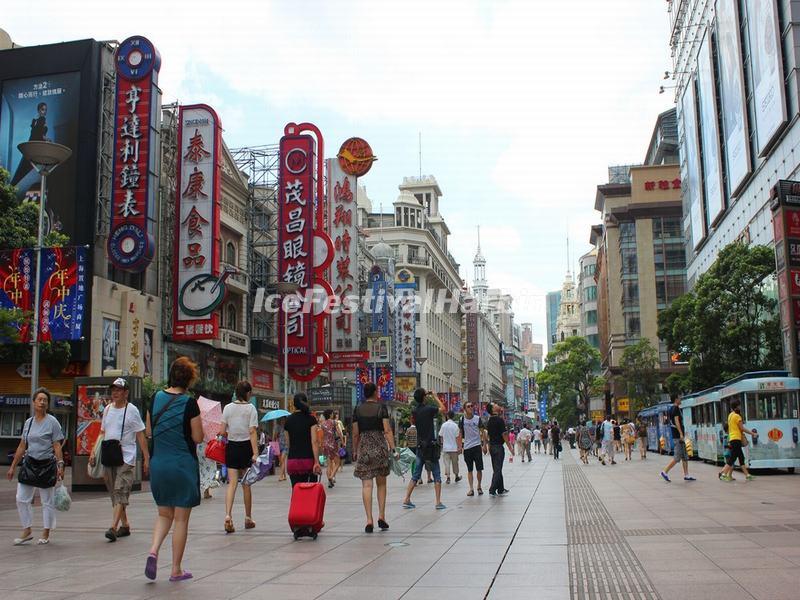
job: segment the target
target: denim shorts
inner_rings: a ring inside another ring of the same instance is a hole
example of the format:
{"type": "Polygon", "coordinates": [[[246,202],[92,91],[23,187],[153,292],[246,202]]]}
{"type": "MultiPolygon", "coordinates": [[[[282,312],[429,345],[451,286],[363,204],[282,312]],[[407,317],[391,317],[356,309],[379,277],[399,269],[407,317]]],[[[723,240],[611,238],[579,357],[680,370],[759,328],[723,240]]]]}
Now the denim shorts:
{"type": "Polygon", "coordinates": [[[416,459],[412,473],[412,481],[416,482],[420,480],[424,464],[431,472],[435,483],[441,483],[441,474],[439,461],[425,461],[423,455],[423,450],[417,448],[416,459]]]}

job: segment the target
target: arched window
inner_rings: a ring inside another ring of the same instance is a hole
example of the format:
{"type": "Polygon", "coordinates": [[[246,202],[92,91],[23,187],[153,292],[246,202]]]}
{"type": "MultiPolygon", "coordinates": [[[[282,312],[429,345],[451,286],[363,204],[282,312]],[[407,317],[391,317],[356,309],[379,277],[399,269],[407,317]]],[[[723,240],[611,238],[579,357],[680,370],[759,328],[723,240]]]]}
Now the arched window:
{"type": "Polygon", "coordinates": [[[237,266],[236,259],[236,248],[233,242],[228,241],[226,245],[225,256],[225,262],[233,266],[237,266]]]}
{"type": "Polygon", "coordinates": [[[229,303],[225,309],[225,327],[230,330],[236,330],[237,316],[237,312],[236,307],[233,303],[229,303]]]}

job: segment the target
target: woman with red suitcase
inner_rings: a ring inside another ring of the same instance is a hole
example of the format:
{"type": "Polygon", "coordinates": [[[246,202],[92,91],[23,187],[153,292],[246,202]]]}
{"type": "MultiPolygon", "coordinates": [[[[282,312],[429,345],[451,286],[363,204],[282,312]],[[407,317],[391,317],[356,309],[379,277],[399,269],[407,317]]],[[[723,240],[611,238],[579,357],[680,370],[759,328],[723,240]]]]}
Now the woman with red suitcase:
{"type": "Polygon", "coordinates": [[[319,460],[318,433],[318,426],[316,418],[311,415],[306,395],[298,392],[294,397],[295,412],[287,418],[284,427],[287,437],[288,449],[287,472],[290,478],[292,489],[297,483],[306,482],[317,482],[317,476],[322,472],[319,460]]]}
{"type": "Polygon", "coordinates": [[[365,402],[357,406],[353,414],[353,451],[356,464],[354,476],[362,480],[362,495],[367,521],[365,532],[371,534],[374,530],[373,511],[373,479],[377,487],[378,506],[379,510],[378,526],[382,530],[388,530],[389,526],[385,519],[385,510],[387,491],[387,477],[390,471],[389,460],[389,451],[395,452],[394,438],[389,419],[388,411],[385,404],[379,403],[376,394],[376,386],[372,383],[365,383],[364,388],[365,402]]]}

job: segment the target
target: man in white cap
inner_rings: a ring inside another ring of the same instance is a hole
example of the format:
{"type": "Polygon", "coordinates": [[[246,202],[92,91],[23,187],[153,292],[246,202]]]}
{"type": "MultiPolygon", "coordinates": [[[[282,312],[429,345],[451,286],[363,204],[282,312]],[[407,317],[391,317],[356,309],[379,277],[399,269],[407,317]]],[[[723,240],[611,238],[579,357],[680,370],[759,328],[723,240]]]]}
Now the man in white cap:
{"type": "MultiPolygon", "coordinates": [[[[145,427],[139,411],[136,406],[131,406],[128,401],[129,389],[127,381],[120,376],[114,380],[110,387],[112,402],[104,409],[101,431],[103,438],[100,450],[100,460],[104,467],[104,480],[112,501],[113,513],[111,526],[105,533],[105,537],[113,543],[120,537],[130,536],[130,525],[126,511],[135,475],[137,441],[143,456],[143,468],[145,475],[149,469],[149,452],[144,433],[145,427]]],[[[93,451],[89,464],[94,465],[96,458],[93,451]]]]}

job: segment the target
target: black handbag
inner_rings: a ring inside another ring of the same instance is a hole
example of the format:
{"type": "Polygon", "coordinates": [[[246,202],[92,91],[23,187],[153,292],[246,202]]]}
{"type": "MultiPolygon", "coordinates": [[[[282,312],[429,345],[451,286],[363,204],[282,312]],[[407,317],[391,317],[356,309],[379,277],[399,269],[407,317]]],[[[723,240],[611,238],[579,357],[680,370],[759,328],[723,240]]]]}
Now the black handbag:
{"type": "Polygon", "coordinates": [[[440,460],[440,452],[441,448],[438,440],[434,441],[421,442],[420,447],[422,451],[423,458],[425,462],[436,462],[440,460]]]}
{"type": "MultiPolygon", "coordinates": [[[[57,463],[54,456],[47,459],[35,459],[28,455],[27,451],[21,462],[18,474],[18,482],[24,484],[39,488],[49,488],[54,487],[57,481],[58,473],[57,463]]],[[[25,437],[26,449],[28,445],[28,437],[33,421],[32,417],[25,437]]]]}
{"type": "Polygon", "coordinates": [[[117,467],[122,466],[124,462],[121,440],[124,432],[125,422],[128,405],[127,403],[123,414],[122,425],[120,435],[120,439],[104,439],[101,443],[101,464],[106,467],[117,467]]]}

